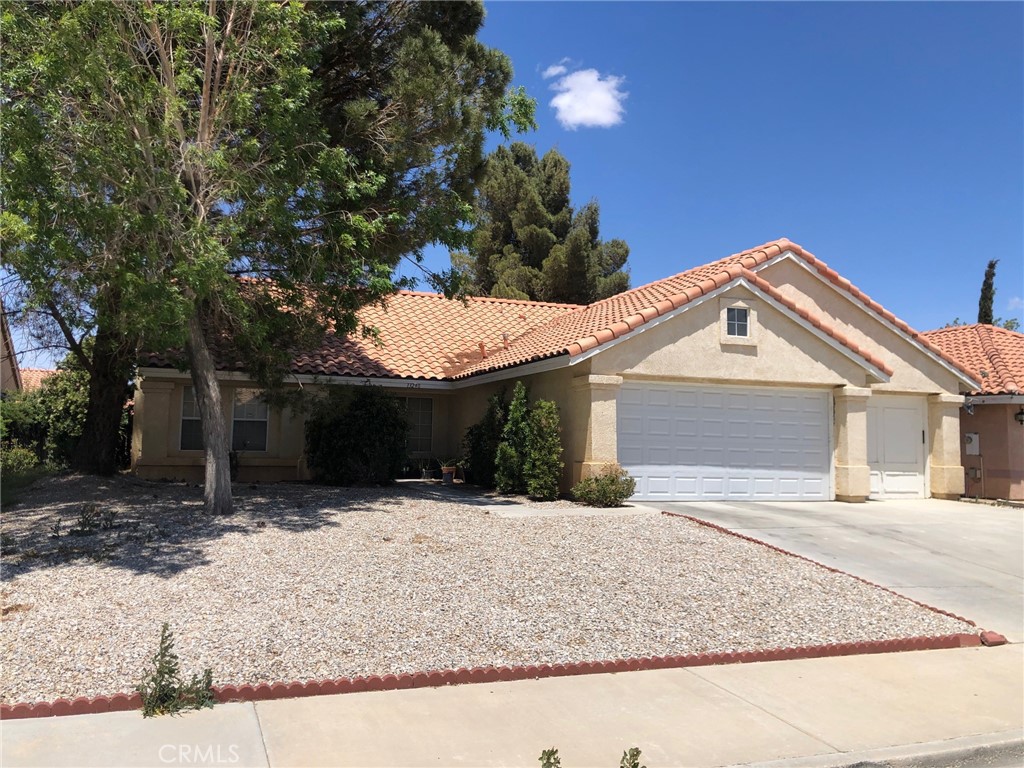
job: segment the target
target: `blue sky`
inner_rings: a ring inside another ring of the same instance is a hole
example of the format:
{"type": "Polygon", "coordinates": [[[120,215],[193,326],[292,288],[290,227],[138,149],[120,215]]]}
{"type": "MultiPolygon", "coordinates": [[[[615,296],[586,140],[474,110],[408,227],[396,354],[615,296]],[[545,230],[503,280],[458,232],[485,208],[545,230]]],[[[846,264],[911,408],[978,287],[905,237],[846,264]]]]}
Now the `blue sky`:
{"type": "MultiPolygon", "coordinates": [[[[1024,5],[1017,3],[795,3],[489,2],[482,40],[511,56],[516,79],[538,102],[538,130],[521,138],[543,153],[554,145],[571,161],[573,204],[600,201],[602,236],[629,242],[632,285],[640,285],[784,235],[801,244],[918,330],[940,327],[957,317],[973,323],[986,261],[998,257],[995,315],[1024,318],[1024,5]]],[[[428,255],[431,268],[448,266],[445,252],[428,255]]]]}

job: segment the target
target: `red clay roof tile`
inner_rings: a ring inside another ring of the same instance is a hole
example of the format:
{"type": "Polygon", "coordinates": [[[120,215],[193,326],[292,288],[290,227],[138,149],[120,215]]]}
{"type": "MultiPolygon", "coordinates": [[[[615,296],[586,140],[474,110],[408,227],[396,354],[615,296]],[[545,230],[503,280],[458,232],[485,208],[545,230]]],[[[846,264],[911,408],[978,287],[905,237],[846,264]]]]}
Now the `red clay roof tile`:
{"type": "MultiPolygon", "coordinates": [[[[385,307],[367,306],[358,313],[362,324],[379,329],[381,345],[377,346],[356,334],[349,337],[329,336],[319,349],[296,355],[292,372],[335,376],[454,380],[562,355],[577,356],[628,333],[741,277],[886,374],[893,373],[887,364],[853,343],[816,312],[788,300],[752,269],[789,250],[821,275],[887,319],[936,354],[957,365],[928,340],[874,302],[803,248],[783,238],[639,287],[586,306],[472,297],[464,303],[428,293],[400,292],[389,298],[385,307]],[[503,335],[508,333],[508,345],[503,344],[503,335]]],[[[238,368],[223,351],[218,357],[219,368],[238,368]]],[[[170,365],[168,358],[152,356],[151,365],[170,365]]]]}
{"type": "Polygon", "coordinates": [[[52,369],[22,368],[20,370],[23,391],[32,391],[40,388],[45,380],[58,372],[52,369]]]}
{"type": "Polygon", "coordinates": [[[1024,334],[985,324],[960,325],[924,332],[920,335],[944,351],[946,355],[957,360],[962,368],[969,370],[982,387],[970,394],[1024,394],[1024,334]]]}

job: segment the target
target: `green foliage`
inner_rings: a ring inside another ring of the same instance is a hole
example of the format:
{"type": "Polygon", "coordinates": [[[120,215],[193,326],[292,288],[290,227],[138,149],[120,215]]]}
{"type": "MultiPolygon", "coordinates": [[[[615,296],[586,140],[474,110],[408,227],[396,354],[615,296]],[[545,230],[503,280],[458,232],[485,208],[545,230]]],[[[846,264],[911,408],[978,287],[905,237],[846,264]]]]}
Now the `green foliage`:
{"type": "Polygon", "coordinates": [[[34,451],[16,443],[11,443],[0,446],[0,469],[2,469],[2,482],[6,484],[14,477],[27,475],[39,466],[39,461],[34,451]]]}
{"type": "Polygon", "coordinates": [[[331,485],[384,484],[393,482],[400,474],[406,459],[406,441],[409,426],[402,401],[377,387],[363,386],[352,391],[341,387],[331,388],[326,397],[314,406],[305,428],[307,463],[317,481],[331,485]]]}
{"type": "MultiPolygon", "coordinates": [[[[341,334],[357,331],[357,310],[394,292],[393,270],[399,259],[435,242],[463,248],[487,130],[527,129],[533,125],[533,102],[520,90],[509,90],[512,72],[508,57],[475,38],[483,23],[483,3],[359,2],[306,3],[181,1],[170,3],[39,3],[10,1],[3,4],[4,45],[0,47],[0,82],[4,95],[0,132],[4,203],[0,224],[6,267],[19,281],[19,309],[43,309],[55,318],[69,345],[93,328],[98,338],[120,340],[93,370],[94,382],[104,371],[121,381],[140,350],[178,350],[182,368],[205,364],[207,347],[229,338],[232,352],[265,391],[279,388],[296,351],[315,347],[329,327],[341,334]]],[[[208,486],[207,502],[230,500],[230,490],[208,486]]],[[[226,455],[228,446],[207,442],[210,459],[226,455]]]]}
{"type": "Polygon", "coordinates": [[[538,159],[534,147],[521,143],[498,147],[487,159],[486,171],[476,198],[477,227],[467,252],[453,254],[453,261],[472,273],[475,291],[497,297],[587,304],[629,289],[629,275],[624,269],[630,250],[623,240],[600,241],[599,231],[599,205],[593,200],[575,212],[570,204],[569,162],[554,148],[538,159]]]}
{"type": "Polygon", "coordinates": [[[525,386],[521,381],[517,381],[514,386],[502,434],[502,440],[497,449],[495,481],[497,489],[503,494],[526,493],[525,465],[529,450],[530,431],[529,418],[528,395],[525,386]]]}
{"type": "Polygon", "coordinates": [[[545,400],[540,400],[534,403],[529,416],[529,440],[524,472],[528,494],[532,497],[543,500],[553,500],[557,498],[562,469],[564,465],[561,460],[562,450],[558,410],[554,402],[545,400]]]}
{"type": "MultiPolygon", "coordinates": [[[[620,761],[620,768],[647,768],[640,763],[641,750],[637,747],[633,747],[624,752],[620,761]]],[[[556,748],[552,748],[542,751],[539,760],[542,768],[561,768],[561,761],[556,748]]]]}
{"type": "Polygon", "coordinates": [[[572,494],[577,500],[589,506],[596,507],[615,507],[622,506],[623,502],[635,493],[635,481],[624,468],[616,464],[610,464],[605,466],[600,474],[589,478],[583,479],[572,488],[572,494]]]}
{"type": "Polygon", "coordinates": [[[979,299],[978,323],[989,324],[993,324],[993,305],[995,293],[994,283],[996,268],[998,261],[997,259],[988,262],[984,275],[982,286],[979,299]]]}
{"type": "Polygon", "coordinates": [[[508,406],[505,400],[505,392],[503,390],[489,397],[487,410],[481,420],[467,429],[463,442],[464,466],[467,471],[469,481],[477,485],[487,488],[494,487],[498,448],[502,437],[508,406]]]}
{"type": "Polygon", "coordinates": [[[167,714],[172,714],[185,710],[212,707],[214,703],[212,688],[212,670],[206,667],[202,675],[193,674],[188,682],[183,681],[179,668],[179,659],[173,648],[174,644],[173,635],[168,624],[164,623],[161,630],[159,649],[152,659],[154,669],[136,689],[142,697],[144,717],[167,714]]]}

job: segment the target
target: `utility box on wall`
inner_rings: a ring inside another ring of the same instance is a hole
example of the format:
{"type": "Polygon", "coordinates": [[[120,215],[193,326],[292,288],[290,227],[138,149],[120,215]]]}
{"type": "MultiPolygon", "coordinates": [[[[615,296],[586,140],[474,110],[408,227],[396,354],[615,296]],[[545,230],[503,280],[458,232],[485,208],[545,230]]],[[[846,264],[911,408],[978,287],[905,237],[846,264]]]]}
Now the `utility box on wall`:
{"type": "Polygon", "coordinates": [[[980,448],[979,433],[975,432],[968,432],[965,436],[965,455],[980,455],[980,448]]]}

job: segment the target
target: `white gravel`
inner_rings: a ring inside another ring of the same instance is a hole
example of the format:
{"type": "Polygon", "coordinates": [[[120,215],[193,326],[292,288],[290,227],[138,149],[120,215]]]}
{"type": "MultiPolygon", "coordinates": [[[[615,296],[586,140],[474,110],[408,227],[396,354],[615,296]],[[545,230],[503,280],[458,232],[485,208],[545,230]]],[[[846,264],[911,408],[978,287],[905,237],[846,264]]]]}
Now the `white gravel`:
{"type": "Polygon", "coordinates": [[[0,673],[2,700],[9,703],[131,691],[142,678],[155,651],[162,622],[170,622],[184,673],[211,666],[216,684],[292,681],[488,665],[511,665],[761,649],[838,642],[864,641],[971,631],[970,626],[843,575],[681,519],[657,515],[501,518],[458,490],[406,485],[388,489],[334,489],[300,485],[236,486],[236,514],[217,520],[201,515],[200,489],[183,485],[70,477],[44,481],[3,514],[4,541],[0,673]],[[84,536],[49,537],[56,514],[64,517],[64,532],[90,500],[116,512],[116,528],[84,536]],[[59,546],[106,551],[105,559],[89,559],[59,546]]]}

